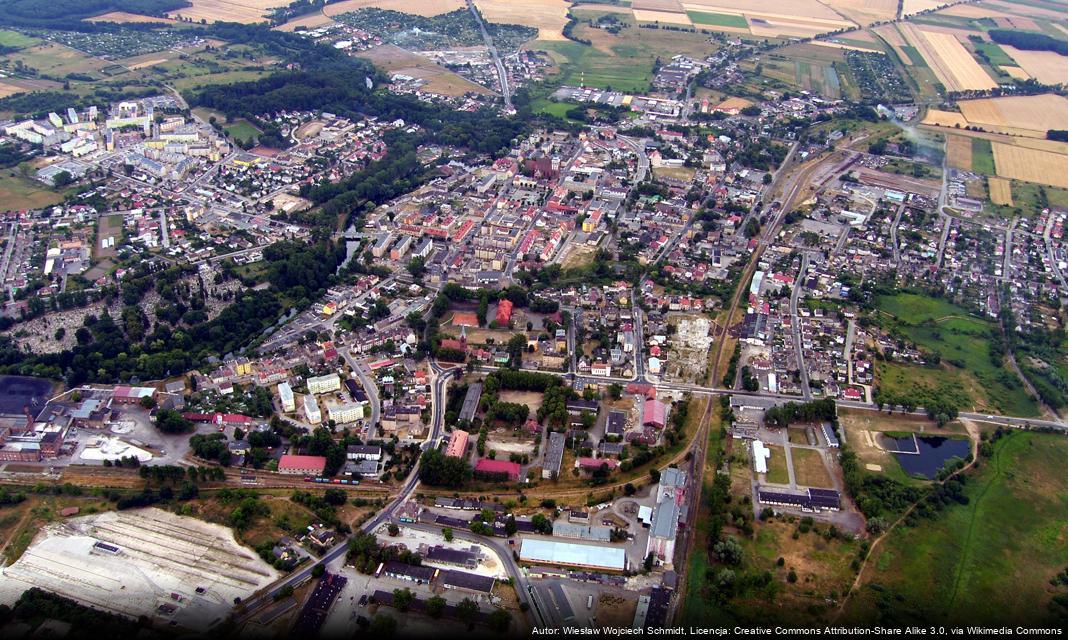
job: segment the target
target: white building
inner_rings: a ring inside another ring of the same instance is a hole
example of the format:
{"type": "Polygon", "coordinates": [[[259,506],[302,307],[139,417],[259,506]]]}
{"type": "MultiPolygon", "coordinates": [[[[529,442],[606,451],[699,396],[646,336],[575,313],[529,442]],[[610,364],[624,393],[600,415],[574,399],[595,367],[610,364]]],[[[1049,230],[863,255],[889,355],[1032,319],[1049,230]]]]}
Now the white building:
{"type": "Polygon", "coordinates": [[[317,394],[330,392],[339,390],[341,385],[340,378],[337,373],[334,373],[321,376],[308,378],[307,383],[309,394],[317,394]]]}
{"type": "Polygon", "coordinates": [[[771,453],[769,449],[759,440],[754,440],[752,445],[754,466],[756,473],[761,474],[766,474],[768,470],[767,461],[770,457],[771,453]]]}
{"type": "Polygon", "coordinates": [[[344,424],[354,422],[364,417],[364,407],[363,403],[354,403],[340,404],[330,403],[327,405],[328,413],[328,419],[333,421],[337,424],[344,424]]]}
{"type": "Polygon", "coordinates": [[[304,396],[303,407],[308,422],[314,424],[322,424],[322,417],[315,395],[309,394],[304,396]]]}
{"type": "Polygon", "coordinates": [[[292,388],[287,382],[283,382],[278,385],[278,393],[283,411],[288,413],[295,411],[295,400],[292,388]]]}

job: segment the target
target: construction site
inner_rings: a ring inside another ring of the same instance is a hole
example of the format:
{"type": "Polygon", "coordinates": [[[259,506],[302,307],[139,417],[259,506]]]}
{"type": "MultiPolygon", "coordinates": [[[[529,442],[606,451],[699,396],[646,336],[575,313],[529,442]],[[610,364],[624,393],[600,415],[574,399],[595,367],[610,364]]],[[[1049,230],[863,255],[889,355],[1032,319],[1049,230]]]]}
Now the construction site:
{"type": "Polygon", "coordinates": [[[244,599],[276,579],[279,574],[252,551],[237,543],[230,529],[154,508],[148,508],[79,517],[44,527],[20,559],[0,572],[0,602],[11,606],[25,590],[37,587],[99,609],[135,618],[152,612],[154,622],[202,632],[225,620],[238,598],[244,599]]]}

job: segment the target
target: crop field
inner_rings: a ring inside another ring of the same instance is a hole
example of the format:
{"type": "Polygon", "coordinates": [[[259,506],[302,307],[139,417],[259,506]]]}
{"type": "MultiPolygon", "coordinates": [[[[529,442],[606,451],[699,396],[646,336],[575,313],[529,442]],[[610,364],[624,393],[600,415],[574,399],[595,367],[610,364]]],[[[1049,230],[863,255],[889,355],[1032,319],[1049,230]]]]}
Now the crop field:
{"type": "Polygon", "coordinates": [[[1050,129],[1063,128],[1068,119],[1068,98],[1054,94],[1043,94],[1031,96],[1014,96],[960,101],[958,105],[968,124],[977,125],[990,130],[1009,129],[1008,133],[1015,133],[1020,130],[1034,132],[1035,137],[1045,137],[1045,132],[1050,129]]]}
{"type": "Polygon", "coordinates": [[[900,23],[899,27],[909,43],[917,49],[947,91],[984,90],[998,86],[976,61],[955,35],[918,27],[908,23],[900,23]]]}
{"type": "Polygon", "coordinates": [[[947,161],[950,167],[966,170],[971,170],[972,166],[972,141],[963,136],[946,135],[946,147],[947,161]]]}
{"type": "Polygon", "coordinates": [[[222,21],[249,24],[261,22],[266,22],[266,16],[272,9],[288,5],[287,0],[189,0],[192,6],[179,9],[168,14],[174,18],[185,18],[197,22],[204,20],[208,22],[217,22],[222,21]]]}
{"type": "Polygon", "coordinates": [[[1013,206],[1013,198],[1010,180],[1004,178],[993,176],[989,176],[988,181],[989,197],[994,204],[1004,206],[1013,206]]]}
{"type": "Polygon", "coordinates": [[[5,30],[0,30],[0,46],[11,48],[16,48],[21,49],[39,44],[41,40],[23,34],[15,31],[5,30]]]}
{"type": "MultiPolygon", "coordinates": [[[[564,0],[528,0],[523,2],[521,10],[514,0],[476,0],[475,4],[481,12],[484,18],[492,22],[504,24],[516,24],[538,29],[540,40],[560,41],[565,39],[562,34],[562,30],[567,21],[567,10],[570,5],[564,0]]],[[[441,4],[434,0],[428,0],[433,4],[441,4]]]]}
{"type": "Polygon", "coordinates": [[[923,11],[936,8],[949,3],[945,0],[903,0],[902,9],[902,16],[908,16],[923,11]]]}
{"type": "Polygon", "coordinates": [[[1063,56],[1053,51],[1033,51],[1023,50],[1007,45],[1002,45],[1002,49],[1028,74],[1043,83],[1051,85],[1068,83],[1068,64],[1063,56]]]}
{"type": "MultiPolygon", "coordinates": [[[[687,13],[742,16],[747,20],[750,32],[755,35],[767,37],[809,37],[826,32],[855,27],[854,23],[844,18],[826,5],[812,0],[799,0],[786,4],[780,3],[773,0],[683,0],[682,7],[687,13]]],[[[720,25],[726,30],[739,29],[736,25],[720,25]]]]}
{"type": "Polygon", "coordinates": [[[334,16],[370,7],[398,11],[421,16],[435,16],[466,7],[464,0],[343,0],[343,1],[326,5],[323,9],[323,13],[327,16],[334,16]]]}
{"type": "Polygon", "coordinates": [[[85,19],[89,22],[110,22],[120,24],[153,23],[175,24],[177,21],[167,18],[163,18],[119,11],[115,11],[85,19]]]}
{"type": "Polygon", "coordinates": [[[687,14],[692,22],[698,26],[732,27],[748,31],[748,24],[744,17],[740,15],[719,13],[714,13],[702,11],[687,11],[687,14]]]}
{"type": "Polygon", "coordinates": [[[51,43],[47,43],[21,50],[3,57],[3,61],[13,65],[17,61],[21,61],[24,66],[34,68],[41,74],[61,77],[71,73],[91,74],[109,65],[106,61],[91,57],[79,51],[62,45],[51,43]]]}
{"type": "Polygon", "coordinates": [[[995,175],[995,167],[992,149],[992,144],[990,141],[978,138],[972,138],[971,142],[972,170],[988,175],[995,175]]]}
{"type": "Polygon", "coordinates": [[[992,143],[994,162],[998,176],[1064,188],[1068,188],[1068,155],[1059,154],[1000,143],[992,143]]]}
{"type": "Polygon", "coordinates": [[[892,20],[896,17],[898,6],[898,0],[825,0],[825,3],[846,18],[862,26],[867,26],[875,22],[880,22],[892,20]]]}
{"type": "Polygon", "coordinates": [[[1061,436],[1027,432],[1014,432],[995,443],[993,457],[984,462],[966,484],[967,505],[953,504],[932,520],[921,520],[915,527],[897,526],[875,551],[862,576],[862,585],[847,605],[843,622],[869,620],[879,611],[879,601],[891,601],[896,619],[923,620],[934,623],[1057,625],[1055,615],[1047,606],[1055,591],[1049,580],[1068,563],[1068,545],[1062,544],[1068,530],[1068,512],[1064,507],[1064,496],[1068,494],[1068,476],[1052,472],[1068,454],[1068,439],[1061,436]]]}

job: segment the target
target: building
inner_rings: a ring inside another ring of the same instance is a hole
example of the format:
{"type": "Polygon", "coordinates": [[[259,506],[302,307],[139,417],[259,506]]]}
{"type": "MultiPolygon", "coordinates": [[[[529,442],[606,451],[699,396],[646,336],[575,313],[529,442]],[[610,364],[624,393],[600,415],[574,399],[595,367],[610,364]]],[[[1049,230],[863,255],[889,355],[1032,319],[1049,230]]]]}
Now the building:
{"type": "Polygon", "coordinates": [[[477,567],[479,562],[479,554],[468,551],[448,548],[440,545],[427,548],[424,557],[426,561],[473,569],[477,567]]]}
{"type": "Polygon", "coordinates": [[[625,571],[627,567],[625,547],[619,546],[608,546],[566,542],[530,537],[523,537],[519,556],[521,562],[573,567],[603,571],[625,571]]]}
{"type": "Polygon", "coordinates": [[[296,408],[294,394],[292,389],[288,382],[281,382],[277,388],[279,397],[283,412],[294,412],[296,408]]]}
{"type": "Polygon", "coordinates": [[[115,387],[112,396],[113,402],[117,404],[139,404],[143,398],[154,398],[156,393],[156,389],[149,387],[136,387],[121,385],[115,387]]]}
{"type": "Polygon", "coordinates": [[[436,576],[439,570],[433,567],[429,567],[412,565],[396,561],[388,561],[381,566],[375,575],[385,575],[393,579],[415,582],[419,584],[427,584],[436,576]]]}
{"type": "Polygon", "coordinates": [[[496,583],[496,578],[460,571],[447,569],[438,571],[437,581],[443,588],[481,594],[490,595],[496,583]]]}
{"type": "Polygon", "coordinates": [[[341,385],[340,378],[337,373],[334,373],[321,376],[308,378],[307,381],[308,393],[315,394],[326,393],[339,390],[341,385]]]}
{"type": "Polygon", "coordinates": [[[368,460],[379,461],[382,457],[382,447],[373,445],[348,445],[346,452],[347,460],[368,460]]]}
{"type": "Polygon", "coordinates": [[[459,420],[472,421],[476,415],[481,397],[483,386],[480,382],[469,384],[459,416],[459,420]]]}
{"type": "Polygon", "coordinates": [[[841,498],[838,490],[810,488],[803,494],[797,494],[775,491],[758,490],[758,500],[762,503],[776,506],[799,507],[802,511],[809,512],[826,510],[839,511],[841,498]]]}
{"type": "Polygon", "coordinates": [[[659,587],[653,587],[649,595],[640,595],[636,611],[633,626],[638,629],[653,628],[662,628],[666,626],[672,594],[671,590],[659,587]]]}
{"type": "Polygon", "coordinates": [[[513,303],[507,299],[503,299],[498,304],[495,320],[500,327],[507,327],[510,323],[513,311],[513,303]]]}
{"type": "Polygon", "coordinates": [[[284,474],[303,475],[322,476],[326,465],[326,458],[322,456],[294,455],[287,454],[282,456],[278,464],[278,472],[284,474]]]}
{"type": "Polygon", "coordinates": [[[675,544],[678,527],[679,509],[673,500],[668,500],[657,504],[654,510],[646,550],[646,557],[651,553],[661,561],[671,565],[674,556],[675,544]]]}
{"type": "Polygon", "coordinates": [[[821,430],[830,448],[839,448],[840,444],[836,434],[835,434],[833,426],[829,423],[821,423],[821,430]]]}
{"type": "Polygon", "coordinates": [[[307,421],[312,424],[317,425],[322,423],[322,415],[318,405],[318,403],[314,395],[310,394],[304,396],[303,407],[307,421]]]}
{"type": "Polygon", "coordinates": [[[608,413],[605,430],[605,436],[610,439],[622,439],[624,435],[626,422],[626,413],[622,411],[613,410],[608,413]]]}
{"type": "Polygon", "coordinates": [[[558,520],[553,522],[552,536],[556,537],[576,539],[598,542],[611,542],[612,527],[604,526],[577,524],[558,520]]]}
{"type": "Polygon", "coordinates": [[[752,446],[754,467],[756,474],[766,474],[768,470],[767,466],[767,462],[772,452],[759,440],[754,440],[752,446]]]}
{"type": "Polygon", "coordinates": [[[493,460],[486,458],[479,460],[474,469],[474,474],[478,477],[489,480],[502,480],[506,479],[512,481],[518,480],[520,474],[521,468],[518,463],[500,460],[493,460]]]}
{"type": "Polygon", "coordinates": [[[660,429],[664,428],[666,424],[666,406],[661,402],[655,399],[649,399],[644,402],[642,414],[642,422],[643,426],[649,426],[660,429]]]}
{"type": "Polygon", "coordinates": [[[365,478],[370,478],[378,476],[378,461],[367,459],[359,459],[357,460],[347,460],[342,468],[342,473],[347,476],[357,476],[365,478]]]}
{"type": "Polygon", "coordinates": [[[334,421],[335,424],[342,424],[351,423],[364,418],[364,407],[362,403],[345,403],[341,404],[331,403],[327,403],[328,415],[328,419],[334,421]]]}
{"type": "Polygon", "coordinates": [[[466,452],[469,440],[469,433],[460,429],[455,429],[452,433],[445,451],[445,456],[456,457],[463,457],[466,452]]]}
{"type": "Polygon", "coordinates": [[[565,434],[561,432],[550,432],[544,459],[542,474],[543,479],[556,479],[559,475],[562,463],[566,440],[565,434]]]}

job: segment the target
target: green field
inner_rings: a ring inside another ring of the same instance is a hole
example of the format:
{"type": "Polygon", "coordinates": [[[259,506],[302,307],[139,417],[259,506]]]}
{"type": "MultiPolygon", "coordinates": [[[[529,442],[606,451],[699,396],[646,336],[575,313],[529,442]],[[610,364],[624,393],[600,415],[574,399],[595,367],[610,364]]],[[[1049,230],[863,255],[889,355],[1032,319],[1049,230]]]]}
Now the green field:
{"type": "Polygon", "coordinates": [[[227,135],[236,140],[248,141],[254,139],[261,133],[259,129],[255,127],[252,123],[244,119],[239,119],[224,126],[227,135]]]}
{"type": "Polygon", "coordinates": [[[999,66],[1008,66],[1015,67],[1019,65],[995,43],[987,42],[981,43],[972,43],[976,50],[985,54],[990,63],[999,66]]]}
{"type": "Polygon", "coordinates": [[[39,44],[40,40],[22,34],[18,32],[7,30],[0,30],[0,46],[19,49],[39,44]]]}
{"type": "Polygon", "coordinates": [[[898,526],[870,558],[863,585],[846,607],[846,621],[871,620],[881,612],[887,624],[917,622],[930,623],[1006,624],[1023,623],[1034,627],[1056,619],[1047,606],[1054,593],[1068,594],[1068,587],[1053,588],[1048,581],[1068,563],[1068,476],[1050,471],[1059,468],[1068,454],[1068,439],[1061,436],[1017,431],[997,442],[993,458],[983,460],[978,470],[966,485],[967,505],[952,505],[933,520],[922,520],[913,528],[898,526]]]}
{"type": "Polygon", "coordinates": [[[977,172],[989,175],[994,175],[996,174],[991,141],[980,138],[972,138],[972,169],[977,172]]]}
{"type": "Polygon", "coordinates": [[[566,120],[571,120],[567,117],[566,113],[577,105],[573,103],[563,102],[557,102],[544,98],[540,98],[531,102],[531,108],[534,113],[539,114],[546,114],[553,115],[566,120]]]}
{"type": "Polygon", "coordinates": [[[934,396],[952,400],[960,408],[976,407],[1016,416],[1037,416],[1037,405],[1027,394],[1018,378],[1008,368],[993,364],[990,354],[993,332],[998,329],[993,323],[970,315],[966,310],[944,301],[915,294],[902,293],[891,296],[880,296],[877,301],[880,310],[897,318],[889,324],[929,353],[939,355],[944,366],[948,363],[951,367],[921,367],[893,364],[880,367],[880,389],[892,395],[901,394],[915,398],[922,407],[924,397],[934,396]],[[954,372],[963,374],[954,381],[949,377],[954,372]],[[971,402],[961,402],[966,396],[971,402]]]}
{"type": "Polygon", "coordinates": [[[745,18],[742,16],[727,14],[698,11],[687,11],[687,15],[693,21],[695,25],[701,25],[731,27],[744,29],[748,29],[748,24],[745,18]]]}
{"type": "Polygon", "coordinates": [[[61,203],[66,193],[57,192],[41,183],[18,174],[17,170],[4,170],[0,177],[0,210],[7,211],[39,208],[61,203]]]}

